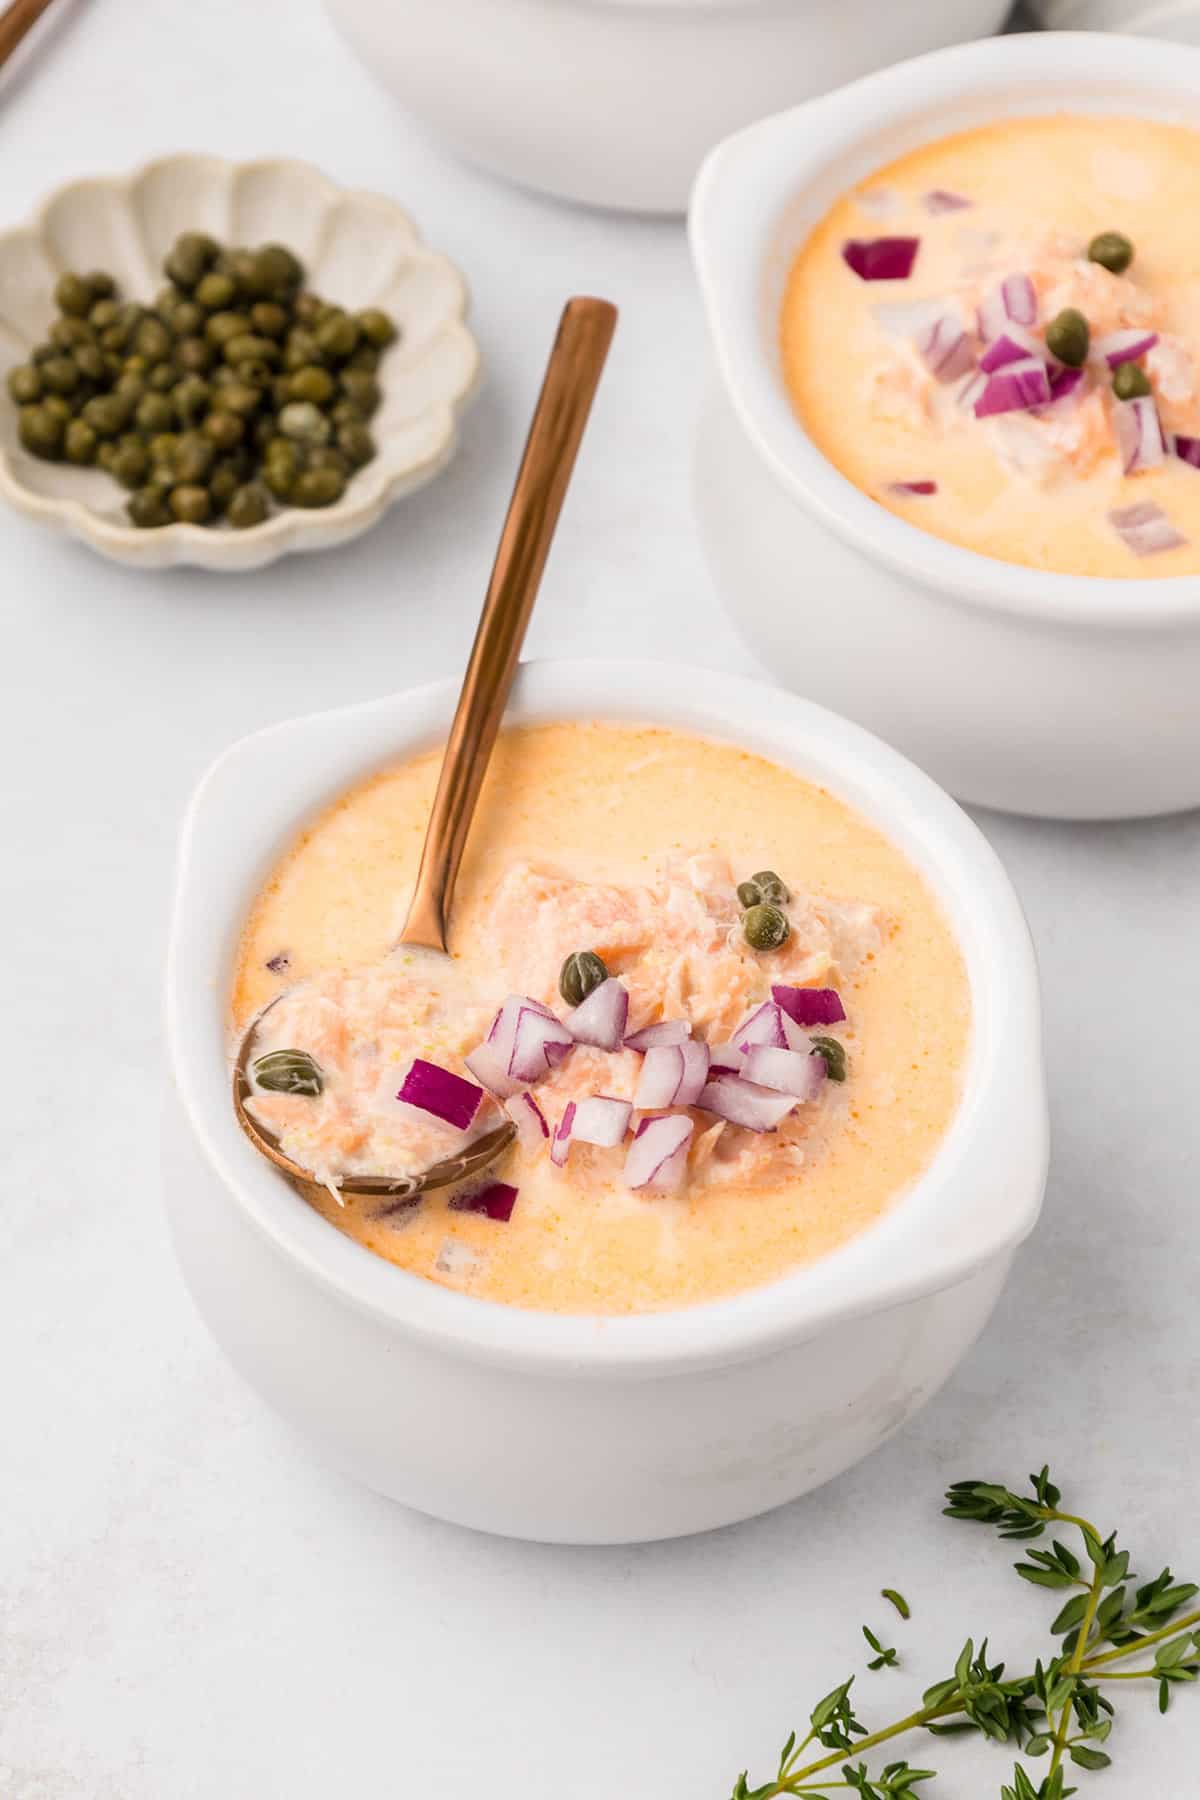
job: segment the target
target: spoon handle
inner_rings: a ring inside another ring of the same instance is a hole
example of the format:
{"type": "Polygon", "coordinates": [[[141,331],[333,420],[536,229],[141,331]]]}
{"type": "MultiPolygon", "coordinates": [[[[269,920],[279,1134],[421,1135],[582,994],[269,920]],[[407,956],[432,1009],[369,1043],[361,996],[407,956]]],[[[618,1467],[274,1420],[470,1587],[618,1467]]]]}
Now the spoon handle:
{"type": "Polygon", "coordinates": [[[520,465],[443,760],[410,909],[398,942],[447,951],[446,927],[453,892],[473,814],[511,688],[521,648],[576,457],[615,328],[617,311],[608,301],[577,296],[564,308],[520,465]]]}

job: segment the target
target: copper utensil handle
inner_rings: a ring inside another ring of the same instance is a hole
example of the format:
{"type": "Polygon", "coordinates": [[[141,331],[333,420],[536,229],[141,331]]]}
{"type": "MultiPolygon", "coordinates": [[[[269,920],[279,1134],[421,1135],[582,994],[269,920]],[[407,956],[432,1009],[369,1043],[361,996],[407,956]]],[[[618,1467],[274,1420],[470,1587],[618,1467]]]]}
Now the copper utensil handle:
{"type": "Polygon", "coordinates": [[[1,68],[50,4],[52,0],[13,0],[0,16],[0,66],[1,68]]]}
{"type": "Polygon", "coordinates": [[[523,454],[447,745],[425,840],[415,892],[399,942],[445,951],[447,918],[469,828],[505,707],[559,515],[616,323],[616,308],[599,298],[576,297],[564,309],[523,454]]]}

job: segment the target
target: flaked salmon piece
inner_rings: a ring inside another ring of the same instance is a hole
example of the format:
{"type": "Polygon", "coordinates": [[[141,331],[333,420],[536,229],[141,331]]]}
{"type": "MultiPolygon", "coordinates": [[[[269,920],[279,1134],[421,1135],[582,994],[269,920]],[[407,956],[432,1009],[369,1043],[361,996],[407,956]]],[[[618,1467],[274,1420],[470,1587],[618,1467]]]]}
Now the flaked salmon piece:
{"type": "MultiPolygon", "coordinates": [[[[724,1042],[745,1014],[767,997],[772,983],[836,985],[880,946],[886,922],[874,906],[795,895],[786,907],[792,932],[783,948],[764,957],[745,943],[733,877],[726,858],[705,853],[671,858],[653,885],[592,884],[522,862],[508,869],[498,885],[488,921],[487,962],[495,974],[494,990],[483,996],[466,989],[452,962],[436,965],[398,952],[370,967],[318,976],[286,995],[264,1015],[254,1054],[287,1047],[308,1051],[323,1070],[324,1090],[317,1098],[259,1093],[250,1108],[293,1158],[321,1175],[406,1172],[453,1153],[464,1144],[464,1133],[397,1098],[415,1056],[465,1076],[464,1058],[486,1037],[493,1014],[508,993],[526,994],[566,1014],[556,986],[562,962],[573,950],[595,949],[629,989],[629,1030],[666,1018],[686,1018],[697,1038],[724,1042]]],[[[539,1100],[553,1124],[570,1100],[598,1093],[633,1101],[642,1060],[634,1051],[606,1052],[580,1044],[537,1085],[539,1100]]],[[[767,1141],[739,1130],[707,1133],[705,1115],[695,1115],[706,1148],[692,1157],[696,1168],[732,1166],[741,1180],[774,1167],[808,1131],[797,1114],[767,1141]]],[[[571,1159],[572,1180],[612,1175],[612,1152],[571,1159]]],[[[488,1129],[499,1117],[490,1098],[482,1104],[467,1136],[488,1129]]]]}

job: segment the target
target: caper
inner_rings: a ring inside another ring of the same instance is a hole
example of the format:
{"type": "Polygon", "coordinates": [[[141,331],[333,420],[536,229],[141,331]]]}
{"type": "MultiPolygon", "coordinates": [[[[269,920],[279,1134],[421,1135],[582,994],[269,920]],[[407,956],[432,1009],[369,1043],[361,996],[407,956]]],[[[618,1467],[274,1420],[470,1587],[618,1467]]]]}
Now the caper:
{"type": "Polygon", "coordinates": [[[779,875],[772,870],[763,870],[754,874],[751,879],[759,891],[762,901],[777,905],[785,905],[791,900],[790,891],[779,875]]]}
{"type": "Polygon", "coordinates": [[[321,362],[322,355],[314,335],[309,331],[301,329],[293,329],[288,335],[285,343],[283,359],[284,368],[290,372],[296,371],[308,365],[321,362]]]}
{"type": "Polygon", "coordinates": [[[199,336],[185,338],[178,343],[176,350],[176,360],[180,368],[189,373],[205,373],[211,366],[214,356],[213,349],[199,336]]]}
{"type": "Polygon", "coordinates": [[[41,376],[38,368],[31,364],[20,364],[9,370],[7,378],[8,391],[12,399],[19,405],[27,405],[36,402],[41,396],[43,391],[41,376]]]}
{"type": "Polygon", "coordinates": [[[327,370],[317,365],[306,365],[288,377],[287,393],[290,399],[323,405],[331,399],[335,390],[334,380],[327,370]]]}
{"type": "Polygon", "coordinates": [[[80,384],[81,376],[74,359],[64,356],[57,356],[46,361],[41,367],[41,378],[44,385],[50,392],[65,395],[74,392],[80,384]]]}
{"type": "Polygon", "coordinates": [[[116,293],[116,284],[112,275],[104,271],[93,270],[87,272],[83,278],[93,297],[99,299],[111,297],[116,293]]]}
{"type": "Polygon", "coordinates": [[[1134,246],[1131,240],[1120,232],[1107,231],[1094,236],[1088,247],[1088,259],[1104,267],[1114,274],[1121,274],[1128,268],[1134,258],[1134,246]]]}
{"type": "Polygon", "coordinates": [[[61,421],[64,425],[73,415],[74,407],[66,397],[48,392],[43,398],[40,404],[45,411],[61,421]]]}
{"type": "Polygon", "coordinates": [[[151,528],[165,526],[171,523],[172,516],[163,490],[155,485],[146,485],[131,495],[126,508],[128,515],[134,524],[142,528],[151,528]]]}
{"type": "Polygon", "coordinates": [[[173,407],[182,423],[191,424],[206,414],[212,401],[213,389],[208,382],[198,375],[188,375],[177,383],[172,391],[173,407]]]}
{"type": "Polygon", "coordinates": [[[161,432],[151,438],[148,448],[152,462],[156,467],[170,472],[173,467],[175,455],[179,441],[178,435],[173,432],[161,432]]]}
{"type": "Polygon", "coordinates": [[[226,461],[218,463],[214,468],[208,482],[208,491],[214,511],[221,513],[225,511],[239,487],[238,472],[226,461]]]}
{"type": "Polygon", "coordinates": [[[756,883],[750,879],[737,885],[736,891],[738,902],[742,909],[746,910],[761,903],[763,897],[756,883]]]}
{"type": "Polygon", "coordinates": [[[339,474],[344,483],[351,473],[351,466],[348,460],[338,448],[333,445],[318,445],[306,449],[304,456],[304,465],[306,469],[321,470],[332,470],[339,474]]]}
{"type": "Polygon", "coordinates": [[[361,345],[346,362],[346,368],[374,374],[377,370],[382,356],[380,351],[368,345],[361,345]]]}
{"type": "Polygon", "coordinates": [[[212,272],[196,285],[196,306],[202,306],[207,313],[220,313],[237,299],[237,283],[228,275],[220,275],[212,272]]]}
{"type": "Polygon", "coordinates": [[[315,324],[324,310],[324,304],[317,295],[310,292],[301,292],[295,299],[293,310],[297,319],[307,325],[315,324]]]}
{"type": "Polygon", "coordinates": [[[338,446],[353,467],[361,467],[374,457],[376,449],[373,437],[367,426],[357,421],[339,424],[336,439],[338,446]]]}
{"type": "Polygon", "coordinates": [[[205,326],[205,336],[208,342],[215,347],[222,348],[233,339],[247,332],[249,323],[245,314],[230,310],[220,310],[211,314],[205,326]]]}
{"type": "Polygon", "coordinates": [[[112,465],[120,450],[116,439],[100,439],[96,445],[94,461],[97,466],[106,472],[111,472],[112,465]]]}
{"type": "Polygon", "coordinates": [[[344,395],[357,406],[364,417],[369,417],[378,405],[380,394],[378,383],[372,375],[363,371],[345,370],[340,377],[340,385],[344,395]]]}
{"type": "Polygon", "coordinates": [[[294,504],[306,508],[318,508],[336,503],[345,492],[345,477],[335,469],[327,467],[303,469],[296,478],[291,497],[294,504]]]}
{"type": "Polygon", "coordinates": [[[224,354],[228,363],[235,364],[252,361],[269,364],[278,360],[280,354],[278,346],[269,338],[245,331],[229,338],[224,345],[224,354]]]}
{"type": "Polygon", "coordinates": [[[608,976],[608,970],[602,958],[592,949],[573,953],[566,958],[560,971],[559,982],[559,992],[566,1003],[573,1007],[580,1005],[608,976]]]}
{"type": "Polygon", "coordinates": [[[95,343],[95,331],[85,319],[74,316],[65,316],[54,321],[48,333],[49,341],[59,348],[73,350],[82,345],[95,343]]]}
{"type": "Polygon", "coordinates": [[[43,459],[52,460],[58,456],[63,438],[63,421],[44,404],[24,405],[18,413],[18,434],[20,442],[30,453],[43,459]]]}
{"type": "Polygon", "coordinates": [[[810,1039],[813,1053],[821,1056],[825,1062],[828,1079],[838,1082],[845,1082],[847,1069],[847,1060],[844,1046],[839,1040],[826,1036],[817,1035],[810,1039]]]}
{"type": "Polygon", "coordinates": [[[173,468],[177,481],[186,486],[196,485],[206,481],[216,457],[216,447],[210,439],[195,430],[181,435],[174,451],[173,468]]]}
{"type": "Polygon", "coordinates": [[[371,308],[357,313],[357,321],[360,331],[368,343],[378,349],[384,349],[395,341],[397,334],[396,326],[388,314],[379,308],[371,308]]]}
{"type": "Polygon", "coordinates": [[[331,425],[329,419],[311,402],[294,401],[283,407],[278,418],[279,428],[283,435],[297,441],[310,444],[321,444],[327,442],[331,434],[331,425]]]}
{"type": "Polygon", "coordinates": [[[70,421],[66,428],[64,436],[64,453],[69,462],[79,465],[88,465],[94,462],[99,441],[94,431],[79,417],[70,421]]]}
{"type": "Polygon", "coordinates": [[[248,416],[257,410],[263,399],[262,390],[235,377],[232,381],[220,384],[217,397],[222,409],[232,411],[244,417],[248,416]]]}
{"type": "Polygon", "coordinates": [[[275,497],[285,501],[290,500],[299,472],[299,466],[293,452],[290,458],[279,454],[268,457],[263,468],[263,481],[275,497]]]}
{"type": "Polygon", "coordinates": [[[178,378],[178,370],[172,361],[165,361],[154,365],[148,372],[145,379],[147,388],[154,393],[166,393],[173,388],[178,378]]]}
{"type": "Polygon", "coordinates": [[[205,524],[211,516],[211,502],[206,488],[197,483],[187,482],[173,488],[169,494],[168,505],[174,518],[181,522],[193,524],[205,524]]]}
{"type": "Polygon", "coordinates": [[[62,313],[82,317],[87,313],[95,298],[85,278],[75,273],[67,272],[60,277],[54,289],[54,300],[62,313]]]}
{"type": "Polygon", "coordinates": [[[266,244],[253,255],[249,282],[250,290],[265,298],[277,298],[291,291],[302,278],[303,272],[300,264],[291,251],[279,244],[266,244]]]}
{"type": "Polygon", "coordinates": [[[208,414],[201,428],[219,450],[232,450],[242,439],[245,428],[244,420],[235,413],[227,410],[217,410],[208,414]]]}
{"type": "Polygon", "coordinates": [[[96,301],[91,307],[88,314],[88,320],[95,331],[100,332],[115,323],[119,310],[118,303],[110,298],[103,298],[96,301]]]}
{"type": "Polygon", "coordinates": [[[110,472],[124,486],[134,490],[143,484],[149,471],[150,460],[146,449],[138,440],[124,442],[118,446],[116,455],[111,464],[110,472]]]}
{"type": "Polygon", "coordinates": [[[82,376],[87,380],[97,384],[103,384],[109,376],[104,354],[96,344],[86,343],[78,346],[74,353],[74,360],[82,376]]]}
{"type": "Polygon", "coordinates": [[[154,316],[147,316],[137,326],[133,340],[136,352],[146,359],[147,364],[160,362],[172,352],[172,336],[167,327],[154,316]]]}
{"type": "Polygon", "coordinates": [[[1073,368],[1081,367],[1086,360],[1090,341],[1090,329],[1087,319],[1081,311],[1072,306],[1060,311],[1047,325],[1045,335],[1046,346],[1060,363],[1073,368]]]}
{"type": "Polygon", "coordinates": [[[318,323],[315,334],[318,347],[325,356],[340,360],[352,354],[359,342],[359,328],[355,321],[344,312],[338,312],[318,323]]]}
{"type": "Polygon", "coordinates": [[[787,939],[790,933],[790,927],[786,914],[776,905],[763,902],[752,906],[744,912],[742,919],[743,933],[748,944],[757,951],[770,951],[779,948],[787,939]]]}
{"type": "Polygon", "coordinates": [[[219,245],[210,237],[203,233],[187,232],[178,238],[164,262],[164,271],[180,288],[191,289],[196,287],[219,254],[219,245]]]}
{"type": "Polygon", "coordinates": [[[173,336],[178,339],[195,335],[203,331],[206,316],[203,308],[196,301],[180,299],[169,311],[169,325],[173,336]]]}
{"type": "Polygon", "coordinates": [[[170,431],[176,418],[175,406],[166,395],[151,393],[145,395],[138,403],[135,414],[135,422],[139,430],[152,437],[157,433],[170,431]]]}
{"type": "Polygon", "coordinates": [[[264,521],[268,516],[270,508],[268,495],[259,483],[248,483],[239,487],[229,501],[227,514],[230,524],[236,529],[247,529],[264,521]]]}
{"type": "Polygon", "coordinates": [[[131,406],[126,396],[115,394],[94,396],[84,404],[81,415],[87,424],[102,438],[114,438],[123,431],[130,415],[131,406]]]}
{"type": "Polygon", "coordinates": [[[250,320],[255,331],[273,339],[283,338],[290,322],[287,309],[276,302],[267,300],[261,300],[254,303],[250,310],[250,320]]]}
{"type": "Polygon", "coordinates": [[[321,1069],[312,1056],[302,1050],[282,1049],[260,1057],[253,1062],[251,1071],[255,1085],[268,1091],[317,1097],[322,1093],[324,1085],[321,1069]]]}
{"type": "Polygon", "coordinates": [[[1113,393],[1118,400],[1125,401],[1149,395],[1152,391],[1151,383],[1144,370],[1135,361],[1128,361],[1118,366],[1113,375],[1112,384],[1113,393]]]}
{"type": "Polygon", "coordinates": [[[239,380],[262,391],[273,387],[274,373],[269,363],[251,358],[237,363],[236,368],[239,380]]]}

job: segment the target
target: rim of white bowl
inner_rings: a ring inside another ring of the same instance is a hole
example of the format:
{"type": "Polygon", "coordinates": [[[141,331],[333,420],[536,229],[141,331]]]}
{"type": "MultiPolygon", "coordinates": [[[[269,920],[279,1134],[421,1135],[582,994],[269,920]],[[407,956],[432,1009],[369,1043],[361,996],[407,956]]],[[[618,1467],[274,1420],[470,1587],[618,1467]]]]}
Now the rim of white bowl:
{"type": "Polygon", "coordinates": [[[208,168],[228,180],[269,170],[292,172],[311,184],[326,203],[359,198],[390,213],[400,234],[417,260],[443,268],[454,281],[456,305],[443,326],[463,344],[467,374],[461,385],[428,408],[438,425],[437,439],[419,459],[393,470],[377,495],[354,495],[352,482],[336,505],[310,511],[288,506],[243,531],[223,531],[177,521],[150,531],[121,524],[76,498],[44,495],[20,481],[5,450],[0,447],[0,495],[27,518],[65,531],[108,558],[150,568],[197,566],[216,572],[242,572],[292,553],[332,548],[368,530],[394,503],[438,474],[455,452],[459,421],[478,388],[481,360],[478,345],[466,324],[471,296],[463,273],[445,254],[428,247],[409,212],[389,196],[375,190],[343,185],[307,159],[285,156],[267,156],[241,160],[186,150],[154,156],[124,172],[94,173],[64,181],[44,195],[25,219],[0,229],[0,242],[29,233],[44,241],[47,214],[68,195],[94,188],[129,192],[153,174],[173,167],[208,168]]]}
{"type": "Polygon", "coordinates": [[[888,130],[913,148],[983,119],[1075,110],[1113,111],[1115,104],[1200,126],[1200,50],[1143,37],[1082,33],[1028,33],[959,45],[906,61],[750,126],[713,148],[698,173],[689,210],[689,232],[717,365],[732,404],[751,442],[778,482],[846,542],[907,580],[933,588],[958,603],[1068,624],[1101,624],[1127,629],[1169,626],[1194,619],[1200,610],[1200,575],[1116,578],[1048,572],[992,558],[938,538],[882,508],[842,475],[806,435],[789,402],[773,353],[779,297],[791,258],[778,244],[783,209],[824,176],[828,192],[806,217],[805,230],[822,215],[835,196],[902,151],[895,144],[873,153],[870,144],[888,130]],[[1004,105],[1019,85],[1024,89],[1020,108],[1004,105]]]}
{"type": "Polygon", "coordinates": [[[1012,1250],[1032,1229],[1040,1211],[1048,1151],[1038,983],[1029,932],[1012,886],[992,848],[957,804],[911,763],[860,728],[782,689],[716,672],[656,663],[559,661],[522,664],[508,713],[508,724],[577,719],[660,724],[739,744],[824,783],[875,822],[922,868],[947,910],[967,966],[974,1007],[973,1034],[958,1112],[928,1169],[877,1223],[826,1258],[751,1290],[689,1308],[622,1316],[541,1313],[457,1293],[393,1265],[343,1235],[306,1204],[250,1145],[235,1121],[229,1097],[227,1005],[238,938],[253,895],[295,833],[350,783],[378,768],[443,742],[458,692],[455,680],[282,723],[243,739],[218,758],[199,783],[183,823],[166,983],[166,1029],[175,1082],[188,1120],[215,1178],[290,1263],[343,1300],[442,1350],[539,1373],[583,1377],[620,1371],[648,1376],[740,1360],[813,1335],[827,1325],[941,1290],[1012,1250]],[[991,1205],[969,1204],[1005,1166],[991,1205]],[[1020,1148],[1013,1148],[1013,1119],[1021,1123],[1020,1148]]]}

